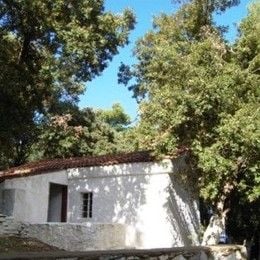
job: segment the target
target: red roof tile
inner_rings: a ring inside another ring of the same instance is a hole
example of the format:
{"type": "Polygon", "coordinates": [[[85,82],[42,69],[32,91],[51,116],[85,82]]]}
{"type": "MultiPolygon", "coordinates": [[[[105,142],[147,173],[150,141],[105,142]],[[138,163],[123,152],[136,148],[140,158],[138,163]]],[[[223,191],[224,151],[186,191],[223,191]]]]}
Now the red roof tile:
{"type": "MultiPolygon", "coordinates": [[[[148,162],[155,161],[155,157],[153,156],[151,152],[145,151],[140,151],[138,152],[126,153],[111,155],[91,156],[77,157],[62,159],[54,159],[38,161],[32,162],[16,167],[11,168],[4,171],[0,172],[0,182],[6,179],[16,178],[19,177],[23,177],[55,171],[72,168],[99,166],[112,165],[125,163],[148,162]]],[[[183,147],[176,150],[175,157],[187,152],[190,149],[183,147]]]]}
{"type": "Polygon", "coordinates": [[[92,156],[78,157],[62,159],[55,159],[32,162],[16,167],[11,168],[4,171],[0,173],[0,181],[7,179],[21,177],[29,176],[53,171],[61,170],[71,168],[85,167],[98,166],[112,165],[125,163],[146,162],[154,161],[154,157],[150,153],[146,151],[140,152],[135,152],[124,154],[110,155],[92,156]]]}

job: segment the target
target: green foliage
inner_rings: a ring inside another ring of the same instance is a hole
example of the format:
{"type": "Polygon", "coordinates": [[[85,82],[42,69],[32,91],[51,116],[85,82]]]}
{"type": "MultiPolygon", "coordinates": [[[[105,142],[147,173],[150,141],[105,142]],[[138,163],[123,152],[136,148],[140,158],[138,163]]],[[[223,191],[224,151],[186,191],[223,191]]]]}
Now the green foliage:
{"type": "Polygon", "coordinates": [[[129,10],[125,10],[123,14],[117,15],[104,11],[103,0],[92,1],[84,0],[71,1],[55,0],[39,1],[1,0],[0,5],[0,104],[0,142],[1,152],[6,158],[0,158],[8,164],[19,164],[25,161],[27,153],[24,148],[30,145],[37,131],[37,116],[42,117],[49,113],[54,114],[59,102],[76,104],[79,94],[83,93],[85,83],[101,73],[118,50],[119,46],[124,46],[128,40],[128,34],[134,24],[134,16],[129,10]],[[24,152],[18,155],[15,151],[15,147],[24,152]]]}
{"type": "MultiPolygon", "coordinates": [[[[123,64],[119,74],[121,82],[126,83],[134,75],[136,79],[136,85],[129,86],[140,103],[140,113],[141,119],[136,132],[141,148],[156,150],[157,154],[172,154],[180,147],[190,147],[193,154],[194,169],[200,175],[199,180],[201,196],[223,214],[224,209],[231,208],[229,217],[242,211],[241,205],[255,205],[259,202],[260,194],[259,164],[260,146],[259,87],[260,83],[259,72],[259,59],[260,33],[259,4],[255,4],[250,10],[249,16],[241,23],[240,36],[234,45],[227,44],[218,28],[214,25],[211,13],[206,20],[202,17],[201,6],[196,1],[185,5],[175,15],[162,15],[156,18],[154,30],[149,32],[139,41],[135,50],[138,62],[132,69],[123,64]],[[234,196],[241,201],[238,207],[230,203],[234,196]],[[224,207],[219,209],[220,201],[224,207]]],[[[252,234],[255,226],[259,226],[259,215],[247,216],[258,221],[249,221],[253,227],[247,226],[248,235],[252,234]]],[[[240,217],[236,223],[240,228],[244,220],[240,217]]]]}
{"type": "Polygon", "coordinates": [[[64,103],[63,106],[57,107],[55,109],[56,114],[50,114],[43,119],[38,125],[38,138],[34,143],[30,151],[29,160],[37,160],[47,158],[64,158],[87,155],[91,155],[112,154],[118,152],[128,151],[132,150],[127,144],[125,140],[129,130],[126,127],[130,120],[128,115],[124,111],[122,107],[118,104],[113,104],[112,109],[104,110],[97,110],[97,111],[87,108],[81,110],[76,106],[72,106],[64,103]]]}
{"type": "MultiPolygon", "coordinates": [[[[211,15],[214,12],[223,12],[227,9],[233,6],[238,5],[240,1],[238,0],[213,0],[209,1],[201,0],[196,0],[192,3],[194,3],[202,7],[204,12],[200,13],[203,15],[207,14],[211,15]]],[[[191,2],[193,1],[176,0],[173,0],[174,2],[179,3],[184,3],[191,2]]]]}
{"type": "Polygon", "coordinates": [[[126,114],[125,113],[122,107],[119,103],[114,103],[111,110],[103,110],[97,111],[97,114],[99,114],[100,119],[108,124],[112,127],[119,131],[123,130],[126,126],[130,124],[130,117],[126,114]]]}
{"type": "Polygon", "coordinates": [[[140,151],[141,149],[139,145],[138,138],[138,134],[137,130],[135,126],[131,127],[128,127],[122,131],[118,132],[117,145],[116,143],[117,151],[120,152],[127,152],[140,151]]]}
{"type": "Polygon", "coordinates": [[[218,128],[218,139],[209,147],[204,148],[201,152],[200,157],[199,165],[207,174],[204,178],[206,185],[202,189],[202,194],[206,197],[214,198],[212,194],[218,194],[225,183],[230,182],[237,186],[235,187],[244,194],[249,202],[257,200],[260,196],[260,184],[259,173],[260,169],[259,160],[260,138],[260,127],[259,112],[260,114],[259,104],[246,104],[233,115],[228,115],[223,121],[218,128]],[[220,180],[216,178],[216,183],[213,182],[213,174],[222,178],[220,180]]]}
{"type": "Polygon", "coordinates": [[[115,149],[115,136],[114,132],[104,121],[100,121],[92,109],[86,109],[80,110],[75,107],[66,114],[51,116],[42,123],[40,127],[41,128],[38,140],[34,145],[31,154],[30,159],[33,160],[45,158],[66,158],[76,156],[89,155],[107,153],[113,153],[115,149]]]}
{"type": "Polygon", "coordinates": [[[240,26],[240,36],[235,45],[236,56],[239,62],[242,67],[249,70],[253,73],[260,74],[260,41],[259,37],[260,33],[260,4],[254,3],[249,7],[250,16],[247,17],[247,19],[243,20],[240,26]]]}

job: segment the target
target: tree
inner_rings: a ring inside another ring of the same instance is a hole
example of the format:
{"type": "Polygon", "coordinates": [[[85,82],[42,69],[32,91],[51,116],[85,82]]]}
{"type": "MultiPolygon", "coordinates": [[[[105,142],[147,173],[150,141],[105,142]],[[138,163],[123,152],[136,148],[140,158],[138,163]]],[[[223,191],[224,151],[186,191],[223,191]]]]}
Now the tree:
{"type": "Polygon", "coordinates": [[[86,155],[94,155],[114,152],[116,148],[115,143],[115,133],[109,125],[103,121],[101,121],[92,109],[88,108],[81,110],[75,106],[65,113],[61,114],[51,115],[47,118],[39,126],[39,134],[37,142],[34,143],[30,156],[30,160],[37,160],[45,158],[65,158],[86,155]]]}
{"type": "Polygon", "coordinates": [[[137,140],[137,136],[136,129],[134,125],[130,125],[131,123],[130,118],[124,111],[122,107],[119,103],[117,103],[112,106],[112,109],[107,110],[103,110],[97,111],[97,115],[99,116],[101,121],[103,121],[109,125],[113,130],[115,135],[115,139],[116,151],[119,152],[129,152],[138,151],[139,149],[139,145],[137,140]]]}
{"type": "Polygon", "coordinates": [[[111,154],[128,150],[123,145],[123,132],[127,131],[126,127],[129,123],[130,118],[124,111],[120,104],[113,104],[112,109],[104,110],[94,110],[90,108],[79,109],[78,107],[66,104],[63,104],[63,106],[55,108],[55,114],[50,114],[44,117],[42,121],[38,125],[38,136],[37,141],[35,141],[30,151],[29,160],[37,160],[47,158],[64,158],[87,155],[92,155],[111,154]]]}
{"type": "MultiPolygon", "coordinates": [[[[219,235],[226,225],[227,217],[230,221],[228,226],[230,234],[237,241],[241,240],[231,227],[235,214],[243,211],[244,206],[257,208],[260,193],[259,164],[260,149],[259,144],[260,137],[259,128],[260,121],[259,114],[259,37],[255,34],[255,30],[259,31],[259,6],[251,12],[241,25],[241,35],[234,45],[229,44],[224,40],[220,29],[213,24],[211,11],[207,19],[200,23],[196,23],[202,19],[201,7],[198,3],[204,1],[195,1],[183,6],[175,15],[162,15],[156,18],[154,29],[138,41],[135,52],[138,62],[132,69],[125,65],[120,66],[119,81],[126,83],[133,75],[137,82],[129,87],[140,102],[140,123],[137,130],[139,137],[139,145],[147,149],[155,150],[157,154],[173,154],[176,149],[182,147],[187,147],[191,149],[194,170],[199,174],[199,183],[200,193],[206,202],[213,206],[215,218],[219,224],[220,231],[215,235],[214,244],[218,242],[219,235]],[[235,198],[240,200],[238,205],[231,205],[235,198]]],[[[244,223],[245,218],[240,217],[237,221],[238,229],[247,226],[247,238],[254,236],[255,228],[259,227],[259,210],[253,214],[247,216],[248,222],[244,223]]],[[[204,237],[204,242],[208,243],[210,237],[204,237]]]]}
{"type": "Polygon", "coordinates": [[[122,107],[119,103],[116,103],[112,105],[112,109],[110,110],[101,110],[97,111],[97,113],[101,120],[105,122],[111,126],[112,127],[119,131],[122,131],[126,126],[130,124],[130,118],[124,111],[122,107]]]}
{"type": "Polygon", "coordinates": [[[104,12],[103,0],[93,1],[82,0],[76,1],[65,1],[61,0],[53,1],[37,1],[0,0],[0,64],[1,68],[0,77],[0,140],[1,154],[7,155],[7,163],[20,164],[26,159],[24,147],[28,145],[34,137],[37,126],[36,122],[38,117],[50,112],[55,104],[61,101],[76,104],[79,95],[83,92],[85,83],[101,73],[112,58],[118,51],[118,47],[126,45],[129,31],[133,28],[134,22],[133,14],[127,9],[122,15],[115,15],[109,12],[104,12]],[[13,159],[14,147],[24,152],[16,154],[13,159]]]}

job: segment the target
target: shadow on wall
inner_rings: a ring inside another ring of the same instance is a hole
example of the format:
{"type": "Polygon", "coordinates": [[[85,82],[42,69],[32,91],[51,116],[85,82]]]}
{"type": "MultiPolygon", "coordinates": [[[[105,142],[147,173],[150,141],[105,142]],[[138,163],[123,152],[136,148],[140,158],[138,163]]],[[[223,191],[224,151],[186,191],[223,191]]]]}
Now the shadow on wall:
{"type": "Polygon", "coordinates": [[[194,174],[190,166],[186,165],[185,158],[179,158],[174,164],[174,172],[169,175],[171,180],[171,185],[167,188],[167,192],[168,196],[167,201],[164,206],[166,208],[170,223],[173,228],[173,236],[175,236],[175,241],[179,241],[179,243],[185,246],[194,245],[200,245],[199,236],[200,220],[198,208],[198,196],[196,176],[194,174]]]}
{"type": "MultiPolygon", "coordinates": [[[[128,175],[127,173],[137,170],[135,164],[127,164],[123,165],[106,167],[106,174],[103,176],[98,176],[97,168],[79,169],[79,171],[87,171],[87,178],[71,179],[69,181],[69,222],[84,223],[84,222],[97,223],[112,223],[125,224],[129,227],[127,231],[129,243],[138,246],[142,246],[142,232],[140,231],[140,227],[139,210],[146,202],[146,191],[149,184],[150,175],[140,174],[137,171],[135,175],[128,175]],[[92,218],[82,218],[82,194],[85,192],[93,192],[92,218]]],[[[146,174],[151,171],[150,167],[145,168],[146,174]]]]}
{"type": "Polygon", "coordinates": [[[69,181],[69,222],[80,223],[115,223],[128,225],[127,235],[131,245],[143,247],[166,247],[199,244],[198,238],[199,228],[199,219],[196,194],[192,191],[183,188],[185,187],[193,187],[180,178],[179,174],[190,175],[191,171],[185,162],[185,158],[179,158],[172,161],[173,166],[173,174],[168,174],[172,169],[162,163],[157,169],[154,163],[132,164],[125,164],[113,166],[84,168],[76,169],[69,181]],[[83,200],[83,193],[93,192],[92,218],[83,218],[82,210],[83,200]]]}
{"type": "MultiPolygon", "coordinates": [[[[95,176],[97,172],[95,168],[88,168],[87,171],[88,177],[86,178],[73,179],[69,180],[69,193],[70,198],[71,220],[77,222],[85,221],[108,223],[118,223],[129,224],[136,223],[137,219],[137,213],[136,209],[145,203],[145,191],[149,182],[149,175],[138,174],[134,175],[128,175],[124,173],[133,171],[133,166],[129,164],[118,167],[109,167],[106,170],[107,176],[95,176]],[[93,217],[89,219],[82,218],[82,193],[87,192],[93,192],[93,217]]],[[[146,173],[150,172],[150,169],[146,167],[146,173]]]]}

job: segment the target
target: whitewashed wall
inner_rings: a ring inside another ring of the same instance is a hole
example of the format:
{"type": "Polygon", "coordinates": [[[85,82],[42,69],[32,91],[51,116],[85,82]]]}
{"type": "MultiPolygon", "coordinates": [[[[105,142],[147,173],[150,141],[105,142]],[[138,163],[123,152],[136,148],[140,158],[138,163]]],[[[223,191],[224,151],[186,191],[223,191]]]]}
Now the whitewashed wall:
{"type": "Polygon", "coordinates": [[[15,189],[15,201],[13,211],[13,215],[16,220],[32,223],[43,223],[47,222],[49,196],[49,183],[68,185],[68,222],[90,224],[120,224],[125,226],[125,246],[139,248],[157,248],[198,244],[199,222],[198,198],[190,190],[189,184],[183,185],[179,180],[179,173],[185,169],[185,157],[173,160],[165,160],[160,163],[133,163],[98,167],[78,168],[26,177],[7,180],[0,185],[0,194],[2,189],[15,189]],[[93,192],[93,215],[91,219],[82,218],[82,192],[93,192]]]}
{"type": "MultiPolygon", "coordinates": [[[[49,184],[54,183],[67,185],[67,175],[66,171],[61,171],[57,172],[17,178],[6,180],[1,184],[0,189],[0,193],[4,190],[14,190],[15,202],[13,206],[13,217],[18,221],[22,221],[32,223],[43,223],[47,221],[48,210],[49,196],[49,184]]],[[[8,203],[8,201],[4,202],[1,203],[8,203]]]]}
{"type": "Polygon", "coordinates": [[[151,248],[179,246],[194,244],[198,244],[199,214],[197,202],[197,198],[191,197],[189,190],[182,188],[175,180],[179,171],[184,167],[184,158],[180,158],[175,160],[173,164],[170,160],[166,160],[161,163],[143,163],[123,164],[114,166],[96,167],[71,169],[68,171],[69,185],[69,204],[68,221],[73,222],[114,223],[127,224],[126,245],[130,247],[151,248]],[[82,192],[93,192],[93,217],[89,219],[82,218],[82,192]]]}

